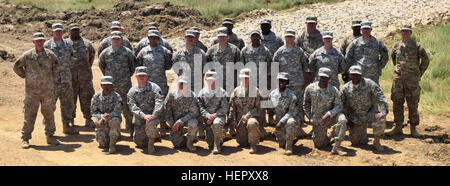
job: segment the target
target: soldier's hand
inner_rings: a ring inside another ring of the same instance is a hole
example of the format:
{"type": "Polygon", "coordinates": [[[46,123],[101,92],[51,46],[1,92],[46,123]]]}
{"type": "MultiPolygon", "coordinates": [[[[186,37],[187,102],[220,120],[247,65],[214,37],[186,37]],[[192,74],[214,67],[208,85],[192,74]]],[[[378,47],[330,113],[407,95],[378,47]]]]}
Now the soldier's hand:
{"type": "Polygon", "coordinates": [[[322,117],[321,123],[322,121],[322,124],[326,124],[328,121],[330,117],[330,116],[328,113],[326,114],[322,117]]]}
{"type": "Polygon", "coordinates": [[[207,124],[211,125],[215,118],[215,116],[216,115],[212,114],[208,117],[207,124]]]}
{"type": "Polygon", "coordinates": [[[243,115],[241,119],[243,123],[246,123],[248,119],[247,120],[246,115],[244,115],[244,117],[243,115]]]}
{"type": "Polygon", "coordinates": [[[174,133],[177,133],[179,129],[179,125],[176,121],[176,124],[175,122],[172,128],[172,132],[174,133]]]}
{"type": "Polygon", "coordinates": [[[99,128],[104,120],[102,119],[101,119],[97,121],[96,124],[95,128],[99,128]]]}
{"type": "Polygon", "coordinates": [[[147,115],[143,118],[145,119],[147,123],[156,118],[155,116],[148,114],[150,115],[147,115]]]}
{"type": "Polygon", "coordinates": [[[104,118],[108,119],[110,115],[108,114],[110,113],[104,113],[103,116],[104,118]]]}
{"type": "Polygon", "coordinates": [[[276,130],[279,130],[277,131],[281,130],[282,123],[280,122],[279,121],[276,125],[276,130]]]}
{"type": "Polygon", "coordinates": [[[383,114],[379,113],[378,112],[375,116],[376,121],[380,120],[383,116],[383,114]]]}

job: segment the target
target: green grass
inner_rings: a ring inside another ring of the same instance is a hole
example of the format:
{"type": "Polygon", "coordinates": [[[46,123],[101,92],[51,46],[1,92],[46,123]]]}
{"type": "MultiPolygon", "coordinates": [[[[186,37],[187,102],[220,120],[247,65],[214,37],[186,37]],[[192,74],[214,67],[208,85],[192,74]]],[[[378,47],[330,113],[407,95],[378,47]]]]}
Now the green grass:
{"type": "MultiPolygon", "coordinates": [[[[71,9],[74,10],[78,10],[89,9],[93,6],[98,9],[109,9],[113,7],[116,3],[119,0],[8,0],[11,2],[15,4],[19,4],[33,5],[38,7],[45,8],[50,12],[62,11],[71,9]]],[[[4,1],[5,0],[0,0],[0,1],[4,1]]]]}
{"type": "MultiPolygon", "coordinates": [[[[430,64],[424,75],[423,74],[420,84],[421,88],[421,94],[420,107],[428,113],[440,115],[450,115],[450,63],[449,65],[450,59],[450,26],[449,21],[447,21],[437,26],[422,26],[414,29],[412,37],[422,45],[427,52],[430,59],[430,64]]],[[[384,69],[380,81],[381,86],[385,92],[391,92],[392,80],[392,75],[394,68],[391,59],[384,69]]],[[[385,42],[390,50],[394,42],[400,40],[400,35],[396,33],[393,40],[391,39],[385,42]]]]}

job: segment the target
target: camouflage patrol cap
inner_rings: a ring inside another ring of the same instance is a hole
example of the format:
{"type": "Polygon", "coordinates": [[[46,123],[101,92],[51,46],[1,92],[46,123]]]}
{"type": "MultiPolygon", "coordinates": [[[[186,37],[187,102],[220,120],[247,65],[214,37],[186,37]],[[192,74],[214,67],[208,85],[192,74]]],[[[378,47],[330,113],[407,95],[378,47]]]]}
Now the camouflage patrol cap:
{"type": "Polygon", "coordinates": [[[159,35],[159,31],[157,30],[149,30],[147,34],[148,37],[154,36],[155,37],[161,37],[159,35]]]}
{"type": "Polygon", "coordinates": [[[292,29],[287,29],[285,32],[284,36],[287,37],[285,36],[290,36],[295,37],[296,33],[296,31],[292,29]]]}
{"type": "Polygon", "coordinates": [[[149,22],[147,25],[148,28],[152,27],[157,28],[158,28],[158,23],[154,22],[149,22]]]}
{"type": "Polygon", "coordinates": [[[331,73],[331,70],[329,68],[323,67],[319,69],[318,76],[329,77],[330,77],[331,73]]]}
{"type": "Polygon", "coordinates": [[[306,17],[306,23],[317,23],[317,17],[315,16],[310,16],[306,17]]]}
{"type": "Polygon", "coordinates": [[[242,69],[241,70],[239,76],[239,78],[249,78],[250,76],[250,71],[252,71],[248,68],[244,68],[242,69]]]}
{"type": "Polygon", "coordinates": [[[45,40],[45,37],[43,33],[41,32],[37,32],[33,34],[33,41],[38,40],[45,40]]]}
{"type": "Polygon", "coordinates": [[[56,23],[52,24],[52,31],[63,30],[63,25],[60,23],[56,23]]]}
{"type": "Polygon", "coordinates": [[[190,37],[188,36],[192,37],[196,37],[196,32],[193,30],[186,30],[185,35],[185,37],[190,37]]]}
{"type": "Polygon", "coordinates": [[[147,67],[145,66],[137,66],[135,72],[136,70],[136,75],[147,75],[147,67]]]}
{"type": "Polygon", "coordinates": [[[353,65],[355,66],[351,66],[349,70],[349,74],[357,74],[362,75],[362,71],[361,66],[357,65],[353,65]]]}
{"type": "Polygon", "coordinates": [[[323,37],[324,39],[327,38],[333,39],[333,32],[331,31],[324,31],[323,33],[323,37]]]}
{"type": "Polygon", "coordinates": [[[227,36],[228,30],[228,28],[226,27],[221,27],[217,29],[218,36],[217,34],[218,38],[220,36],[227,36]]]}
{"type": "Polygon", "coordinates": [[[113,82],[113,77],[111,76],[103,76],[102,75],[100,84],[103,85],[111,84],[112,86],[113,82]]]}
{"type": "Polygon", "coordinates": [[[286,72],[279,72],[277,78],[277,79],[288,80],[289,80],[289,74],[286,72]]]}
{"type": "Polygon", "coordinates": [[[267,24],[271,25],[271,20],[269,19],[262,19],[260,22],[260,24],[267,24]]]}
{"type": "Polygon", "coordinates": [[[358,27],[359,26],[360,28],[361,24],[361,21],[359,20],[353,20],[352,23],[352,27],[358,27]]]}
{"type": "Polygon", "coordinates": [[[80,28],[80,24],[76,23],[71,23],[69,26],[69,28],[70,30],[80,28]]]}
{"type": "Polygon", "coordinates": [[[114,31],[110,33],[111,35],[111,39],[116,38],[122,38],[122,32],[118,31],[114,31]]]}
{"type": "Polygon", "coordinates": [[[192,27],[188,30],[192,30],[196,32],[196,33],[200,33],[201,29],[198,27],[192,27]]]}
{"type": "Polygon", "coordinates": [[[222,25],[230,24],[233,25],[234,23],[232,18],[224,18],[222,22],[222,25]]]}
{"type": "Polygon", "coordinates": [[[205,79],[208,80],[215,80],[216,78],[217,73],[213,71],[209,70],[205,73],[205,79]]]}
{"type": "Polygon", "coordinates": [[[252,34],[257,34],[261,37],[262,37],[261,32],[258,30],[253,30],[252,32],[251,30],[250,36],[254,35],[252,34]]]}
{"type": "Polygon", "coordinates": [[[372,28],[372,25],[371,27],[372,23],[373,22],[367,21],[362,21],[361,24],[361,29],[366,28],[372,28]]]}
{"type": "Polygon", "coordinates": [[[110,27],[111,29],[116,28],[122,28],[121,25],[122,24],[118,21],[113,21],[110,23],[110,27]]]}
{"type": "Polygon", "coordinates": [[[412,26],[409,24],[405,24],[404,26],[403,24],[400,30],[402,31],[404,30],[408,30],[412,31],[412,26]]]}

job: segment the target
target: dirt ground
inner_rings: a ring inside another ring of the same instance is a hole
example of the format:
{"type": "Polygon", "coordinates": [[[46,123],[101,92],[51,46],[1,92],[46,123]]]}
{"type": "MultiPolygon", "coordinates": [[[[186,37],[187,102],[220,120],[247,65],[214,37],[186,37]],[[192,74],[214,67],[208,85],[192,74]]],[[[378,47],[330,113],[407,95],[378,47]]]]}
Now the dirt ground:
{"type": "MultiPolygon", "coordinates": [[[[223,153],[219,155],[214,155],[208,150],[206,142],[200,141],[195,144],[199,152],[191,153],[186,149],[174,149],[172,143],[166,140],[156,144],[157,153],[153,155],[146,154],[144,150],[136,148],[126,132],[122,123],[123,140],[118,143],[118,154],[112,155],[106,155],[98,147],[93,129],[81,127],[85,123],[78,105],[76,122],[80,131],[80,135],[68,136],[63,135],[59,106],[58,102],[55,117],[57,130],[55,135],[63,144],[56,146],[48,146],[45,141],[44,128],[42,124],[42,116],[39,112],[36,122],[30,149],[21,149],[20,144],[21,129],[23,118],[24,80],[17,76],[12,70],[13,62],[0,62],[0,153],[0,165],[198,165],[202,166],[215,165],[315,165],[433,165],[450,166],[448,136],[450,129],[450,118],[443,116],[435,116],[427,114],[421,114],[421,125],[417,128],[425,136],[421,139],[412,138],[407,127],[403,129],[406,135],[391,138],[386,136],[382,141],[385,151],[381,153],[373,151],[371,135],[369,145],[361,147],[351,147],[349,140],[342,143],[349,156],[343,157],[330,154],[331,147],[325,150],[318,150],[313,148],[312,139],[301,139],[295,144],[294,155],[290,156],[283,155],[283,150],[279,148],[273,137],[264,140],[259,146],[260,152],[253,155],[249,153],[249,149],[237,147],[235,139],[224,142],[223,153]]],[[[17,38],[8,34],[0,33],[1,42],[0,48],[16,56],[20,56],[22,52],[33,47],[30,37],[17,38]]],[[[101,74],[96,60],[93,67],[95,91],[100,91],[99,80],[101,74]]],[[[393,121],[392,114],[388,114],[388,120],[393,121]]],[[[168,70],[169,79],[175,77],[168,70]]],[[[273,127],[266,127],[266,131],[273,131],[273,127]]],[[[392,122],[388,122],[388,129],[392,128],[392,122]]],[[[309,133],[311,129],[309,125],[305,130],[309,133]]]]}

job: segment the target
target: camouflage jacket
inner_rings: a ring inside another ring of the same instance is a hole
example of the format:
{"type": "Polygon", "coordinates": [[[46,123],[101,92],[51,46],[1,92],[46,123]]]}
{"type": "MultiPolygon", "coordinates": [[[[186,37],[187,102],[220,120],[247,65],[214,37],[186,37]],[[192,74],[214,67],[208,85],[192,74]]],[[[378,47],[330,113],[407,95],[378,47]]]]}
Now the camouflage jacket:
{"type": "Polygon", "coordinates": [[[299,117],[297,99],[294,92],[288,88],[284,89],[286,90],[282,92],[280,92],[278,88],[277,88],[270,93],[270,100],[274,107],[273,109],[274,109],[276,116],[276,121],[281,122],[279,123],[285,124],[289,118],[294,118],[298,119],[299,117]]]}
{"type": "Polygon", "coordinates": [[[318,72],[320,68],[325,67],[329,68],[330,69],[332,73],[332,77],[330,77],[330,79],[329,83],[339,89],[340,85],[340,83],[338,77],[338,73],[342,74],[346,70],[347,66],[344,56],[335,48],[334,47],[328,51],[323,48],[325,47],[321,47],[318,49],[310,56],[309,61],[309,67],[311,71],[315,74],[315,81],[318,81],[318,72]]]}
{"type": "MultiPolygon", "coordinates": [[[[98,51],[98,55],[99,55],[107,48],[111,46],[111,36],[107,37],[108,38],[103,39],[99,45],[98,51]]],[[[133,51],[133,48],[130,42],[127,37],[122,36],[122,39],[121,46],[125,47],[132,51],[133,51]]]]}
{"type": "MultiPolygon", "coordinates": [[[[150,45],[148,37],[145,37],[140,40],[136,49],[135,52],[136,55],[144,48],[150,45]]],[[[170,51],[171,54],[173,52],[173,48],[172,47],[164,38],[160,37],[159,36],[158,45],[159,45],[170,51]]]]}
{"type": "Polygon", "coordinates": [[[178,89],[170,91],[165,100],[165,111],[166,121],[172,126],[176,122],[180,124],[180,126],[185,126],[190,119],[194,119],[200,116],[199,112],[197,100],[195,93],[189,90],[184,96],[180,94],[178,89]]]}
{"type": "Polygon", "coordinates": [[[416,77],[418,81],[424,73],[428,66],[430,61],[426,52],[424,48],[420,44],[413,40],[409,40],[411,41],[406,44],[400,41],[396,43],[393,47],[391,55],[393,63],[395,66],[394,75],[393,73],[394,78],[405,77],[412,78],[416,77]]]}
{"type": "Polygon", "coordinates": [[[57,44],[52,37],[44,43],[44,48],[46,48],[52,51],[57,57],[59,66],[58,65],[59,70],[59,74],[54,79],[56,83],[71,83],[71,77],[72,79],[70,64],[70,60],[73,54],[72,46],[64,39],[62,39],[60,45],[57,45],[57,44]]]}
{"type": "Polygon", "coordinates": [[[137,56],[137,66],[146,66],[148,70],[147,72],[149,81],[159,84],[162,83],[166,83],[167,85],[167,80],[165,71],[171,69],[172,65],[172,56],[169,50],[168,50],[163,47],[158,45],[157,47],[153,48],[149,46],[145,47],[141,50],[137,56]]]}
{"type": "Polygon", "coordinates": [[[206,120],[207,120],[210,115],[211,114],[215,114],[215,117],[222,117],[224,118],[229,109],[229,105],[228,98],[227,94],[225,90],[221,88],[217,89],[218,93],[214,90],[212,90],[207,87],[205,87],[199,92],[198,97],[199,107],[201,116],[206,120]]]}
{"type": "Polygon", "coordinates": [[[303,49],[307,56],[311,55],[313,52],[324,45],[321,32],[318,30],[311,35],[305,30],[302,34],[298,36],[296,41],[298,46],[303,49]]]}
{"type": "Polygon", "coordinates": [[[102,119],[107,120],[102,115],[109,112],[110,118],[116,117],[121,119],[121,114],[123,105],[122,104],[122,99],[120,95],[114,91],[111,91],[110,95],[106,96],[104,95],[103,91],[99,92],[98,92],[92,97],[90,111],[91,109],[91,115],[95,117],[99,120],[100,119],[102,119]]]}
{"type": "Polygon", "coordinates": [[[122,46],[116,51],[110,46],[103,51],[100,55],[99,60],[99,67],[102,72],[105,76],[113,76],[113,83],[115,91],[120,92],[127,92],[131,86],[131,80],[130,78],[133,74],[135,70],[136,64],[136,58],[131,50],[122,46]]]}
{"type": "Polygon", "coordinates": [[[262,34],[261,40],[261,44],[266,47],[268,48],[272,55],[282,46],[284,45],[284,42],[281,37],[277,35],[273,32],[268,33],[270,34],[264,35],[262,34]]]}
{"type": "Polygon", "coordinates": [[[78,79],[83,80],[92,80],[93,77],[91,68],[93,64],[95,56],[95,50],[93,47],[92,43],[88,40],[84,38],[80,38],[80,40],[74,41],[72,41],[69,37],[67,40],[70,45],[72,46],[73,52],[70,65],[72,74],[75,74],[72,72],[79,72],[78,75],[79,75],[78,79]]]}
{"type": "Polygon", "coordinates": [[[129,91],[127,95],[127,103],[130,110],[134,115],[135,119],[143,120],[146,115],[150,114],[158,118],[163,114],[161,113],[164,105],[164,99],[160,87],[156,84],[150,81],[149,80],[145,88],[139,88],[138,85],[133,86],[129,91]]]}
{"type": "Polygon", "coordinates": [[[319,88],[318,82],[314,82],[306,87],[304,98],[303,106],[305,113],[305,115],[309,118],[312,123],[320,123],[323,116],[328,113],[332,117],[336,116],[338,113],[342,112],[342,104],[340,94],[337,88],[333,86],[328,86],[324,89],[319,88]]]}
{"type": "MultiPolygon", "coordinates": [[[[227,38],[228,43],[230,43],[237,47],[240,51],[245,46],[245,42],[234,33],[231,34],[233,35],[228,35],[228,40],[227,38]]],[[[218,39],[216,38],[213,43],[214,43],[214,45],[218,43],[218,39]]]]}
{"type": "Polygon", "coordinates": [[[304,82],[304,79],[303,74],[308,68],[308,58],[304,51],[299,47],[296,45],[292,48],[287,48],[285,44],[284,46],[280,47],[275,53],[273,58],[273,62],[279,62],[279,72],[285,72],[289,73],[290,77],[290,86],[294,86],[299,87],[303,86],[304,82]]]}
{"type": "Polygon", "coordinates": [[[255,90],[256,96],[249,96],[249,89],[242,86],[238,86],[238,87],[234,89],[230,97],[230,105],[229,118],[230,122],[234,122],[237,124],[244,115],[248,118],[256,118],[259,116],[260,112],[260,104],[261,96],[259,92],[258,88],[255,87],[255,90]]]}

